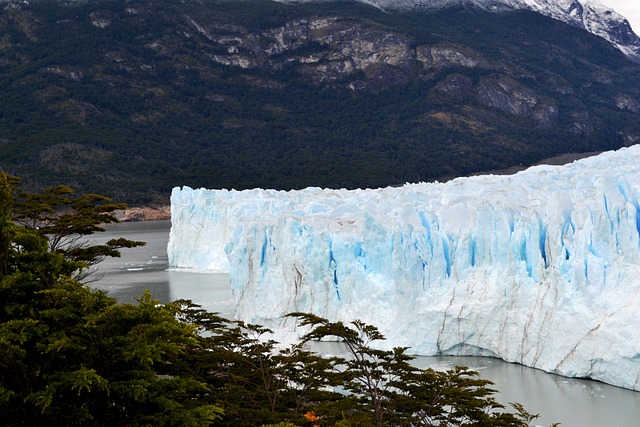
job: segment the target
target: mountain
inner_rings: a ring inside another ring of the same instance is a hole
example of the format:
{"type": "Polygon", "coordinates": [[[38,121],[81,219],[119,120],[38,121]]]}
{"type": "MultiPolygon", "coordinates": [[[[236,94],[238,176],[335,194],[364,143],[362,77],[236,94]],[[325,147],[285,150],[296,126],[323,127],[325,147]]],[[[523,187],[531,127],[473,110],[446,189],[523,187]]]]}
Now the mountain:
{"type": "Polygon", "coordinates": [[[607,40],[620,50],[628,57],[636,62],[640,62],[640,38],[635,34],[626,18],[600,3],[582,0],[505,0],[506,3],[517,9],[528,9],[567,23],[573,26],[584,29],[607,40]]]}
{"type": "MultiPolygon", "coordinates": [[[[583,29],[603,38],[620,50],[633,61],[640,62],[640,37],[635,34],[626,18],[608,7],[596,2],[581,0],[359,0],[361,3],[371,5],[382,10],[394,11],[403,10],[429,10],[462,5],[475,7],[490,11],[503,12],[508,9],[533,11],[583,29]]],[[[301,0],[278,0],[285,3],[299,3],[301,0]]]]}
{"type": "Polygon", "coordinates": [[[0,168],[23,177],[28,190],[65,182],[84,192],[100,192],[132,204],[167,203],[171,188],[182,185],[213,188],[375,187],[438,180],[516,165],[529,165],[554,155],[608,150],[637,143],[640,139],[640,67],[599,36],[532,11],[506,7],[494,10],[463,3],[437,8],[390,11],[355,2],[281,3],[259,0],[169,2],[165,0],[67,2],[35,1],[4,4],[0,17],[0,168]]]}
{"type": "Polygon", "coordinates": [[[409,347],[412,354],[492,356],[567,376],[589,378],[640,391],[640,357],[636,337],[640,316],[640,183],[640,145],[584,159],[565,166],[536,166],[514,175],[463,177],[444,183],[426,183],[371,190],[323,190],[315,188],[286,192],[257,189],[238,191],[175,188],[172,194],[172,230],[167,252],[171,266],[202,270],[228,269],[235,302],[235,319],[287,332],[290,337],[305,333],[285,315],[292,312],[310,313],[347,324],[356,319],[379,327],[390,347],[409,347]]]}
{"type": "MultiPolygon", "coordinates": [[[[627,57],[636,62],[640,62],[640,38],[634,32],[626,18],[608,7],[596,2],[581,0],[502,0],[505,4],[517,9],[524,9],[534,11],[569,24],[576,27],[584,29],[595,35],[602,37],[624,53],[627,57]]],[[[476,4],[484,2],[476,0],[476,4]]]]}

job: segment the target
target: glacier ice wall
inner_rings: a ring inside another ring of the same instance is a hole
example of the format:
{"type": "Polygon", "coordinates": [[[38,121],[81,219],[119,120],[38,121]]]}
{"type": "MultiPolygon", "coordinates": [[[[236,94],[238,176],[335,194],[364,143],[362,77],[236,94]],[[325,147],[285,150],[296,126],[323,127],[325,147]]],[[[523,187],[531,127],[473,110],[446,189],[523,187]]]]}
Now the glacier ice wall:
{"type": "Polygon", "coordinates": [[[292,319],[283,320],[282,315],[295,311],[310,312],[335,320],[361,320],[379,327],[389,346],[410,346],[414,354],[480,355],[493,356],[567,376],[586,377],[640,391],[640,145],[582,160],[565,166],[537,166],[514,175],[460,178],[444,183],[407,184],[403,187],[353,191],[310,188],[298,191],[174,189],[172,195],[172,223],[168,253],[171,266],[209,270],[229,270],[238,319],[274,327],[295,328],[292,319]]]}

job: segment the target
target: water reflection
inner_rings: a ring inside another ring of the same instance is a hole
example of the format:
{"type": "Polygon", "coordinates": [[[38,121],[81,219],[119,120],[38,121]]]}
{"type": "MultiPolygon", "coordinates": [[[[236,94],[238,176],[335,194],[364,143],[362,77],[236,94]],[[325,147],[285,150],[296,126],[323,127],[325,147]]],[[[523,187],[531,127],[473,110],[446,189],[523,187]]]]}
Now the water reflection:
{"type": "Polygon", "coordinates": [[[586,426],[601,427],[628,427],[640,425],[640,393],[631,391],[590,380],[563,377],[520,365],[482,357],[420,357],[415,360],[420,367],[436,363],[441,366],[452,367],[459,365],[469,366],[479,371],[482,377],[493,381],[500,392],[497,397],[500,402],[506,405],[510,402],[521,402],[530,412],[542,414],[536,422],[542,425],[549,425],[553,422],[560,422],[562,426],[582,427],[586,426]]]}
{"type": "Polygon", "coordinates": [[[229,284],[228,274],[212,273],[213,274],[193,273],[176,270],[169,270],[168,272],[170,295],[170,300],[185,299],[189,299],[209,311],[219,313],[222,317],[229,318],[233,318],[234,304],[229,284]]]}

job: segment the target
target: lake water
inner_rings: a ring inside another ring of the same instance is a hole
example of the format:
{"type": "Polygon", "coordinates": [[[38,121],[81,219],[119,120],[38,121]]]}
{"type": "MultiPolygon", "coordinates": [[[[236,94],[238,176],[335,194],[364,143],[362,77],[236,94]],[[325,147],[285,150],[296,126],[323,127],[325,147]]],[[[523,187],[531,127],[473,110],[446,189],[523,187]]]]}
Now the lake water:
{"type": "MultiPolygon", "coordinates": [[[[640,427],[640,393],[588,380],[566,378],[495,359],[474,357],[418,357],[415,362],[420,367],[434,366],[448,368],[457,365],[469,366],[479,371],[482,377],[492,381],[500,392],[496,397],[501,403],[518,402],[523,404],[528,411],[542,414],[534,424],[547,426],[554,422],[560,422],[562,427],[640,427]]],[[[102,277],[89,285],[104,289],[122,302],[132,302],[147,289],[161,302],[168,302],[179,298],[189,299],[209,310],[217,312],[226,317],[233,317],[233,301],[227,275],[169,270],[166,249],[169,235],[170,221],[149,221],[151,222],[125,223],[108,226],[107,231],[96,236],[94,240],[101,242],[114,237],[123,237],[148,242],[145,247],[122,250],[122,258],[108,259],[99,264],[97,275],[102,277]]]]}

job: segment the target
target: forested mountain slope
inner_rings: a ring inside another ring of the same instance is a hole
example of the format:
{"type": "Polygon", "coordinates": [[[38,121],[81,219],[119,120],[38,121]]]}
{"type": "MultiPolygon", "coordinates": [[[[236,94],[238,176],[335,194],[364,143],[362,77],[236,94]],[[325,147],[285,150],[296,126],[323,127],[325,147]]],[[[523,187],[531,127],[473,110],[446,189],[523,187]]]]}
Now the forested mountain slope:
{"type": "Polygon", "coordinates": [[[215,188],[375,187],[420,181],[442,180],[479,171],[531,163],[556,154],[613,149],[638,142],[640,135],[640,67],[598,36],[530,11],[492,13],[468,6],[426,11],[385,12],[360,4],[347,2],[286,4],[264,1],[188,1],[138,0],[59,4],[49,1],[5,4],[0,15],[0,168],[25,178],[27,186],[38,187],[65,182],[84,192],[99,192],[133,204],[166,203],[171,188],[180,185],[215,188]]]}

